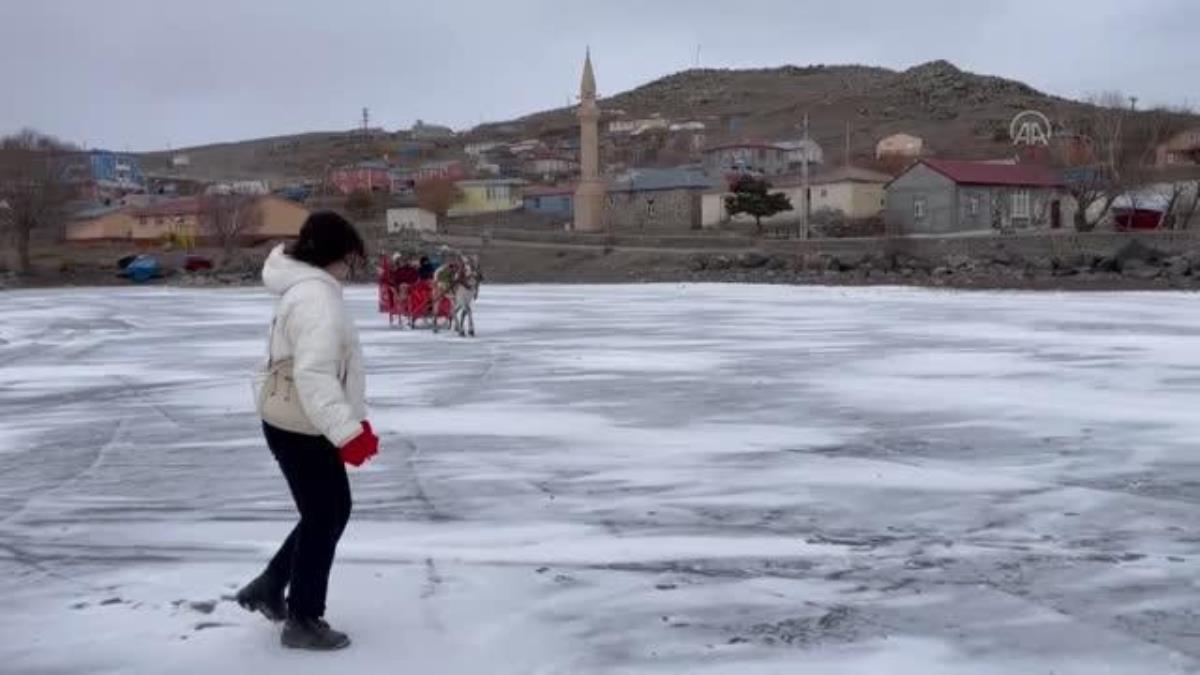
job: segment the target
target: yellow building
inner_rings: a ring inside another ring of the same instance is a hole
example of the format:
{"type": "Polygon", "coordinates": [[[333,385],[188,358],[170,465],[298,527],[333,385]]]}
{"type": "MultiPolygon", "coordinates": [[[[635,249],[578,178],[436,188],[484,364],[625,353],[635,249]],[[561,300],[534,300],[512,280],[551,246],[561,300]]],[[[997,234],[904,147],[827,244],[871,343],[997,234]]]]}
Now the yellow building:
{"type": "MultiPolygon", "coordinates": [[[[97,211],[82,214],[66,226],[67,241],[114,241],[159,242],[171,239],[184,242],[194,242],[205,238],[202,224],[203,200],[191,197],[164,201],[144,206],[118,210],[97,211]]],[[[252,219],[255,224],[240,236],[250,242],[297,236],[302,225],[309,213],[302,205],[273,196],[255,197],[244,216],[252,219]]]]}
{"type": "Polygon", "coordinates": [[[261,240],[297,237],[303,224],[310,214],[309,210],[303,206],[293,201],[273,196],[263,196],[256,199],[255,206],[258,212],[258,226],[248,233],[250,237],[261,240]]]}
{"type": "MultiPolygon", "coordinates": [[[[886,186],[893,178],[887,174],[852,166],[839,168],[814,175],[809,182],[810,214],[825,211],[841,212],[847,219],[856,220],[874,218],[881,214],[885,206],[886,186]]],[[[772,181],[772,192],[783,192],[789,199],[794,209],[763,219],[764,224],[790,223],[800,220],[804,196],[804,191],[799,178],[791,176],[772,181]]],[[[731,221],[725,206],[725,197],[730,194],[725,190],[712,190],[702,195],[702,227],[716,227],[731,221]]],[[[753,218],[742,214],[731,220],[738,222],[753,222],[753,218]]]]}
{"type": "MultiPolygon", "coordinates": [[[[890,175],[856,167],[842,167],[823,174],[818,174],[811,182],[811,212],[826,210],[839,211],[851,220],[870,218],[880,215],[885,205],[886,185],[893,179],[890,175]]],[[[798,206],[801,202],[797,199],[793,203],[798,206]]]]}
{"type": "Polygon", "coordinates": [[[448,216],[463,216],[512,211],[521,208],[523,201],[522,188],[526,183],[522,179],[497,179],[469,180],[458,181],[456,185],[461,193],[461,198],[448,211],[448,216]]]}
{"type": "Polygon", "coordinates": [[[77,214],[66,226],[65,237],[68,241],[130,241],[137,221],[126,211],[112,208],[93,210],[77,214]]]}

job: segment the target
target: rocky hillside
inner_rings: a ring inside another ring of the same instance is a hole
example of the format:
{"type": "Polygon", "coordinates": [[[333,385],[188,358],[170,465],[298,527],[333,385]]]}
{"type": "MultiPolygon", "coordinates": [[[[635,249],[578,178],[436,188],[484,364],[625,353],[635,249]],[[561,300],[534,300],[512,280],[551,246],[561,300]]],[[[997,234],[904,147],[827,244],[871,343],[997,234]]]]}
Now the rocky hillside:
{"type": "MultiPolygon", "coordinates": [[[[799,136],[803,115],[809,115],[811,133],[832,160],[841,160],[848,122],[855,160],[871,157],[878,138],[901,131],[924,137],[929,151],[943,156],[990,157],[1012,152],[1007,139],[1008,123],[1018,111],[1031,108],[1043,111],[1060,123],[1069,123],[1086,105],[1043,93],[1020,82],[966,72],[945,61],[934,61],[902,71],[856,65],[785,67],[765,69],[696,69],[675,73],[600,102],[608,120],[622,114],[636,119],[658,114],[674,121],[705,121],[709,142],[738,138],[780,139],[799,136]]],[[[380,134],[367,141],[354,132],[306,134],[187,149],[193,165],[181,173],[203,179],[234,177],[284,179],[320,177],[327,167],[395,151],[404,141],[404,134],[380,134]]],[[[512,140],[532,137],[565,138],[577,135],[576,119],[572,108],[559,108],[504,122],[481,125],[434,152],[434,157],[459,154],[463,143],[480,140],[512,140]]],[[[145,159],[151,172],[170,172],[170,153],[149,153],[145,159]]],[[[1189,121],[1200,126],[1198,117],[1189,121]]]]}
{"type": "MultiPolygon", "coordinates": [[[[1083,104],[1042,93],[1023,83],[964,71],[945,61],[934,61],[900,72],[868,66],[820,66],[746,70],[695,69],[677,73],[601,101],[602,107],[610,116],[621,110],[632,118],[660,114],[673,120],[698,119],[707,123],[715,140],[731,136],[777,138],[797,135],[803,116],[809,114],[811,134],[835,157],[844,146],[846,124],[850,123],[853,154],[870,155],[878,138],[901,131],[925,137],[934,152],[965,156],[989,156],[1006,146],[1007,124],[1014,114],[1026,108],[1040,109],[1053,117],[1066,117],[1083,104]]],[[[481,126],[471,136],[504,134],[551,135],[571,133],[575,123],[572,109],[560,108],[500,124],[481,126]]]]}

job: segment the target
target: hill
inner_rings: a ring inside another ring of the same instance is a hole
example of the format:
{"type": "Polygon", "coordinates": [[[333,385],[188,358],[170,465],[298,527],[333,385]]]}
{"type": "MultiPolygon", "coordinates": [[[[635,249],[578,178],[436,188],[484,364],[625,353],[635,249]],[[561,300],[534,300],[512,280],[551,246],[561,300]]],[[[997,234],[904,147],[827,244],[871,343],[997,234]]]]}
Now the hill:
{"type": "Polygon", "coordinates": [[[391,148],[403,134],[387,134],[376,131],[366,137],[359,131],[315,132],[193,147],[170,151],[146,153],[140,156],[143,171],[152,175],[172,175],[200,180],[266,179],[278,182],[307,180],[323,175],[327,168],[366,158],[376,158],[391,148]],[[185,167],[172,166],[172,157],[186,155],[190,163],[185,167]]]}
{"type": "MultiPolygon", "coordinates": [[[[1012,154],[1007,137],[1009,120],[1020,110],[1037,109],[1065,127],[1088,110],[1089,105],[1043,93],[1021,82],[963,71],[946,61],[935,61],[901,71],[858,65],[825,65],[755,69],[692,69],[670,75],[600,101],[606,118],[663,116],[673,121],[705,121],[709,143],[736,138],[798,138],[803,117],[808,114],[811,136],[823,146],[831,161],[841,160],[849,124],[851,152],[858,159],[872,156],[877,140],[901,131],[924,137],[929,152],[946,156],[973,158],[1012,154]]],[[[379,134],[369,142],[354,132],[329,132],[230,143],[186,149],[193,165],[182,173],[204,179],[224,177],[290,179],[319,177],[326,167],[392,152],[405,141],[405,134],[379,134]]],[[[573,108],[558,108],[503,122],[480,125],[425,156],[461,154],[461,144],[478,140],[511,140],[534,137],[550,139],[571,138],[578,133],[573,108]]],[[[147,154],[148,171],[169,170],[169,153],[147,154]]],[[[1186,123],[1200,125],[1200,118],[1191,116],[1186,123]]],[[[658,162],[676,161],[677,157],[659,157],[658,162]]]]}
{"type": "MultiPolygon", "coordinates": [[[[674,120],[699,120],[708,124],[710,142],[738,137],[777,138],[797,137],[805,114],[809,115],[810,134],[829,152],[840,156],[849,122],[854,155],[870,155],[879,138],[902,131],[924,137],[933,152],[965,156],[991,156],[1007,145],[1007,127],[1013,115],[1030,107],[1060,118],[1075,115],[1084,104],[1046,94],[1017,81],[965,72],[945,61],[934,61],[902,71],[856,65],[795,67],[745,70],[695,69],[673,74],[601,101],[602,108],[611,115],[619,111],[636,118],[659,114],[674,120]]],[[[575,123],[572,109],[562,108],[523,117],[510,123],[483,126],[473,130],[472,135],[487,136],[519,125],[526,134],[539,135],[571,133],[575,123]]]]}

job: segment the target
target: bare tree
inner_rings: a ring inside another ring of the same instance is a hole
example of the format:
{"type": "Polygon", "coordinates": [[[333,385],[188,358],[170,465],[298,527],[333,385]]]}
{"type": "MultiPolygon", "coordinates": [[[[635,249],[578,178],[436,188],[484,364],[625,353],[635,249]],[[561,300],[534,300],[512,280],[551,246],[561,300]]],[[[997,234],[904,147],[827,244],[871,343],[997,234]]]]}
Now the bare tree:
{"type": "Polygon", "coordinates": [[[344,200],[344,205],[347,211],[356,218],[365,219],[369,217],[375,208],[375,200],[370,190],[358,189],[349,193],[344,200]]]}
{"type": "Polygon", "coordinates": [[[432,178],[417,183],[415,190],[418,203],[420,207],[437,215],[440,221],[446,216],[450,208],[457,202],[462,199],[462,191],[448,178],[432,178]]]}
{"type": "Polygon", "coordinates": [[[1161,186],[1159,191],[1167,200],[1164,212],[1163,223],[1163,228],[1182,230],[1190,229],[1192,222],[1200,212],[1200,178],[1172,181],[1161,186]]]}
{"type": "Polygon", "coordinates": [[[256,199],[251,195],[231,194],[209,194],[199,197],[198,211],[200,228],[203,234],[209,237],[221,247],[227,254],[232,252],[242,238],[257,229],[262,224],[262,214],[256,199]]]}
{"type": "Polygon", "coordinates": [[[1089,97],[1084,106],[1074,108],[1062,117],[1072,126],[1072,131],[1088,142],[1090,151],[1081,159],[1072,147],[1058,160],[1068,168],[1067,189],[1076,202],[1074,224],[1078,231],[1092,231],[1106,217],[1119,196],[1153,181],[1152,165],[1159,145],[1186,124],[1187,117],[1179,112],[1161,108],[1135,113],[1128,97],[1119,92],[1107,92],[1089,97]]]}
{"type": "Polygon", "coordinates": [[[33,231],[58,221],[70,196],[70,189],[63,177],[63,160],[71,148],[66,144],[52,137],[28,129],[0,140],[0,225],[11,233],[17,257],[18,273],[29,274],[32,270],[30,244],[33,231]]]}
{"type": "Polygon", "coordinates": [[[1057,159],[1067,167],[1067,190],[1076,203],[1074,218],[1075,230],[1083,232],[1092,231],[1109,212],[1114,202],[1121,192],[1123,161],[1123,134],[1126,118],[1129,112],[1124,95],[1118,92],[1108,92],[1088,97],[1084,107],[1074,109],[1063,119],[1069,119],[1073,131],[1082,139],[1086,139],[1089,151],[1081,156],[1074,147],[1060,146],[1063,154],[1057,159]]]}

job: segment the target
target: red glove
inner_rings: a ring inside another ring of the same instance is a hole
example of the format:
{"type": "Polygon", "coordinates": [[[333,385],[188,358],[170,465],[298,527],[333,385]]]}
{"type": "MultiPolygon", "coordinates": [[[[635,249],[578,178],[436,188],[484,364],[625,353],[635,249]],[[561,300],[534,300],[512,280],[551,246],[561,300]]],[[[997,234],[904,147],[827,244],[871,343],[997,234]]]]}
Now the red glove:
{"type": "Polygon", "coordinates": [[[347,464],[358,467],[378,453],[379,441],[368,421],[362,421],[363,431],[340,448],[340,457],[347,464]]]}

